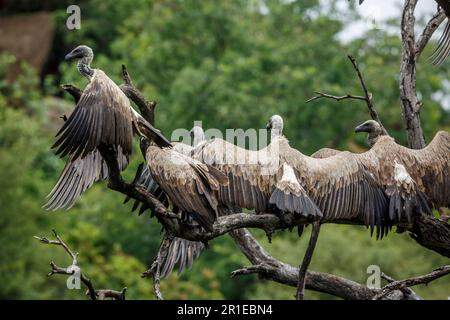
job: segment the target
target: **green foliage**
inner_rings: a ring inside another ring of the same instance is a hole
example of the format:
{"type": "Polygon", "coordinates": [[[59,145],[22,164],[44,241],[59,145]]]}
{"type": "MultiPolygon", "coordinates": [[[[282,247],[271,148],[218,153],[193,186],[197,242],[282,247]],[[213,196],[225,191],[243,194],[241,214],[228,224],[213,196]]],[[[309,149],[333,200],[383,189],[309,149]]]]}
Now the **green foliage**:
{"type": "MultiPolygon", "coordinates": [[[[92,46],[96,54],[93,65],[102,69],[120,84],[120,65],[126,64],[136,84],[148,98],[158,100],[157,125],[169,136],[172,129],[192,126],[194,120],[202,120],[205,128],[263,128],[269,116],[278,113],[285,118],[287,135],[293,145],[308,154],[324,146],[349,149],[362,149],[366,137],[353,135],[353,128],[369,117],[364,103],[351,101],[337,102],[325,100],[304,104],[318,90],[339,95],[348,93],[361,94],[361,87],[345,54],[356,55],[385,126],[401,143],[405,143],[404,126],[399,107],[398,74],[400,55],[400,39],[381,30],[374,30],[348,44],[342,44],[336,36],[345,27],[333,3],[322,7],[317,0],[301,1],[252,0],[214,1],[141,0],[133,1],[80,1],[82,13],[82,30],[68,31],[65,27],[66,12],[62,2],[49,2],[54,11],[57,30],[53,53],[62,56],[76,45],[83,43],[92,46]]],[[[4,79],[6,67],[16,59],[0,54],[0,166],[0,242],[0,298],[22,298],[85,299],[83,292],[66,290],[65,277],[45,277],[50,260],[65,267],[72,262],[62,249],[36,243],[32,235],[50,236],[54,227],[79,255],[79,264],[97,287],[119,290],[127,285],[129,298],[140,299],[153,298],[151,280],[141,279],[140,274],[147,269],[157,250],[160,240],[160,225],[146,214],[140,217],[129,212],[131,205],[122,205],[123,197],[99,183],[84,194],[70,211],[49,213],[40,208],[64,164],[48,149],[61,122],[58,117],[74,107],[70,96],[63,99],[48,96],[57,91],[50,78],[44,79],[46,96],[39,89],[38,77],[25,65],[19,78],[11,84],[4,79]]],[[[406,235],[390,234],[386,240],[376,242],[366,231],[354,226],[325,226],[319,238],[319,244],[312,262],[312,269],[336,274],[365,283],[367,265],[377,264],[388,274],[398,279],[426,272],[447,262],[436,254],[419,247],[406,235]]],[[[168,299],[251,298],[292,298],[294,289],[252,277],[229,279],[229,272],[249,263],[227,236],[213,241],[188,273],[173,275],[161,282],[163,295],[168,299]]],[[[432,67],[424,61],[431,49],[427,48],[418,66],[418,88],[423,101],[422,122],[428,141],[438,129],[450,128],[449,115],[433,97],[436,92],[449,93],[445,85],[446,69],[432,67]]],[[[256,232],[264,247],[279,259],[297,265],[302,257],[308,240],[308,232],[300,238],[287,232],[277,232],[272,244],[267,243],[263,234],[256,232]]],[[[446,299],[449,280],[443,278],[426,287],[417,288],[417,292],[427,298],[446,299]]],[[[79,76],[73,63],[61,63],[62,82],[85,86],[87,81],[79,76]]],[[[124,177],[131,180],[141,157],[137,151],[124,177]]],[[[308,292],[307,299],[332,298],[323,294],[308,292]]],[[[19,1],[18,8],[27,1],[19,1]]]]}

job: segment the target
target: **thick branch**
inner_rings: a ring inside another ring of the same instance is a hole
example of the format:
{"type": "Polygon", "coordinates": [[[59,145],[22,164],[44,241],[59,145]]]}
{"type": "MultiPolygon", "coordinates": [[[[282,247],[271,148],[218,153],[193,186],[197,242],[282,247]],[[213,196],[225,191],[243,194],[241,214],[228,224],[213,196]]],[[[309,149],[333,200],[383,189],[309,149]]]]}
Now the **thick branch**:
{"type": "MultiPolygon", "coordinates": [[[[245,268],[234,271],[231,275],[232,277],[241,275],[256,274],[263,278],[294,287],[296,287],[298,281],[299,269],[277,260],[268,254],[252,235],[245,229],[231,231],[230,234],[240,249],[253,265],[245,268]]],[[[377,292],[375,289],[371,289],[366,286],[344,278],[322,272],[308,271],[306,279],[306,289],[325,293],[345,299],[356,300],[367,300],[372,299],[377,292]]],[[[399,299],[410,299],[410,297],[404,296],[401,291],[394,291],[385,298],[396,300],[399,299]]]]}
{"type": "Polygon", "coordinates": [[[152,125],[154,125],[154,112],[157,103],[154,101],[147,101],[144,96],[133,84],[131,77],[128,72],[125,65],[122,65],[122,73],[124,84],[120,85],[121,90],[127,95],[127,97],[133,101],[139,107],[142,117],[148,121],[152,125]]]}
{"type": "MultiPolygon", "coordinates": [[[[87,288],[87,293],[92,300],[102,300],[105,298],[112,298],[118,300],[125,300],[125,295],[127,288],[123,288],[121,292],[109,289],[95,290],[91,280],[83,273],[82,273],[80,268],[80,280],[87,288]]],[[[54,229],[53,232],[57,240],[50,240],[45,237],[40,237],[34,236],[34,238],[45,244],[52,245],[62,246],[72,259],[72,266],[77,266],[77,257],[78,253],[73,252],[68,246],[60,237],[54,229]]],[[[74,274],[74,270],[70,271],[66,268],[59,267],[52,261],[50,264],[51,270],[48,276],[52,276],[54,274],[61,274],[70,276],[74,274]]]]}
{"type": "Polygon", "coordinates": [[[425,142],[423,132],[420,121],[420,115],[421,103],[417,97],[416,86],[416,50],[414,28],[415,23],[414,10],[418,0],[406,0],[403,8],[401,24],[402,46],[402,55],[400,71],[400,79],[399,86],[400,90],[401,106],[406,128],[409,146],[414,149],[419,149],[425,147],[425,142]]]}

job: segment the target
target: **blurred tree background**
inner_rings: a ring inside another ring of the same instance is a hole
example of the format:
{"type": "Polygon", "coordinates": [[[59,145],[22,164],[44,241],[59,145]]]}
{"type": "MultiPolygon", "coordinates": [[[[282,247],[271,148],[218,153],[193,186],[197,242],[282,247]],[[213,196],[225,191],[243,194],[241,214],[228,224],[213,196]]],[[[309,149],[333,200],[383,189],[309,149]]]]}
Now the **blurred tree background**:
{"type": "MultiPolygon", "coordinates": [[[[192,0],[40,1],[6,1],[0,15],[0,20],[12,15],[46,11],[51,14],[55,29],[47,65],[39,72],[7,53],[0,53],[0,240],[0,299],[85,299],[84,291],[66,290],[65,277],[46,277],[50,261],[69,266],[70,260],[60,248],[40,245],[32,235],[50,236],[53,228],[79,253],[79,264],[98,288],[128,289],[128,299],[153,299],[151,281],[139,278],[156,253],[160,239],[160,226],[146,214],[140,216],[130,213],[130,204],[123,205],[122,196],[106,188],[104,183],[97,184],[84,195],[70,211],[46,212],[41,207],[64,165],[50,150],[54,135],[63,121],[58,117],[74,108],[71,98],[61,93],[58,84],[70,82],[80,86],[86,85],[73,63],[60,63],[66,53],[79,43],[91,46],[96,54],[93,65],[106,71],[117,83],[121,82],[121,63],[126,64],[136,84],[148,98],[158,100],[156,124],[168,137],[175,128],[191,128],[194,120],[203,120],[203,128],[263,128],[269,116],[278,112],[285,120],[285,133],[295,147],[308,155],[323,146],[360,151],[365,149],[365,136],[355,136],[352,128],[368,118],[366,106],[361,103],[349,101],[339,103],[325,100],[304,104],[317,90],[338,94],[360,94],[361,89],[346,55],[355,55],[366,78],[385,126],[398,142],[405,144],[405,133],[399,106],[398,79],[401,43],[398,35],[388,32],[389,26],[398,29],[399,19],[387,23],[386,28],[368,30],[363,36],[344,43],[337,35],[346,28],[346,22],[360,19],[354,7],[343,0],[338,2],[267,0],[198,1],[192,0]],[[81,29],[71,31],[66,28],[66,6],[77,3],[82,13],[81,29]],[[6,80],[8,66],[19,62],[21,73],[13,80],[6,80]],[[338,9],[337,2],[347,6],[344,11],[338,9]]],[[[408,235],[391,233],[386,240],[375,241],[363,227],[326,225],[321,233],[311,268],[366,283],[368,265],[379,265],[383,272],[399,279],[430,271],[449,261],[415,244],[408,235]]],[[[174,274],[162,281],[162,292],[167,299],[251,299],[255,298],[292,299],[296,290],[252,277],[230,279],[229,272],[248,263],[228,236],[213,241],[190,271],[179,275],[174,274]]],[[[448,94],[448,62],[440,68],[431,67],[423,58],[418,67],[418,90],[423,101],[422,122],[428,142],[438,130],[450,130],[450,117],[441,102],[448,94]]],[[[296,265],[303,256],[310,230],[301,237],[287,231],[275,233],[272,245],[268,243],[263,233],[255,232],[266,248],[277,258],[296,265]]],[[[450,281],[447,276],[426,286],[417,287],[418,294],[430,299],[448,299],[450,281]]],[[[131,180],[142,157],[136,151],[125,176],[131,180]]],[[[323,294],[307,292],[308,299],[334,298],[323,294]]],[[[428,56],[433,49],[430,44],[422,57],[428,56]]]]}

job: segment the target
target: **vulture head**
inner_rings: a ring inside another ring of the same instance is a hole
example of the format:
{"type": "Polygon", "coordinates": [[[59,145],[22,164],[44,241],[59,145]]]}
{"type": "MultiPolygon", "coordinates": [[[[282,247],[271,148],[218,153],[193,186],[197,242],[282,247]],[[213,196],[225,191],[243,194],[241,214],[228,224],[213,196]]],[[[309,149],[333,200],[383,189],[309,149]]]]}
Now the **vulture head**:
{"type": "Polygon", "coordinates": [[[368,133],[367,142],[370,147],[372,147],[376,142],[379,136],[385,135],[385,134],[384,130],[378,122],[374,120],[368,120],[355,128],[355,133],[362,132],[366,132],[368,133]]]}
{"type": "Polygon", "coordinates": [[[281,116],[277,115],[272,115],[274,116],[271,116],[267,124],[266,125],[266,129],[269,130],[270,128],[271,132],[271,137],[273,138],[282,134],[283,128],[283,120],[281,116]]]}
{"type": "Polygon", "coordinates": [[[79,46],[78,46],[65,56],[65,60],[79,59],[78,65],[78,69],[81,74],[86,77],[90,80],[95,72],[90,68],[90,64],[92,61],[94,56],[93,51],[91,48],[85,45],[81,45],[79,46]]]}
{"type": "Polygon", "coordinates": [[[194,126],[190,131],[190,135],[193,147],[197,147],[198,145],[206,140],[205,134],[201,126],[194,126]]]}
{"type": "Polygon", "coordinates": [[[93,55],[93,50],[89,47],[85,45],[82,45],[78,46],[65,56],[65,60],[71,60],[76,58],[81,59],[89,58],[92,61],[94,54],[93,55]]]}

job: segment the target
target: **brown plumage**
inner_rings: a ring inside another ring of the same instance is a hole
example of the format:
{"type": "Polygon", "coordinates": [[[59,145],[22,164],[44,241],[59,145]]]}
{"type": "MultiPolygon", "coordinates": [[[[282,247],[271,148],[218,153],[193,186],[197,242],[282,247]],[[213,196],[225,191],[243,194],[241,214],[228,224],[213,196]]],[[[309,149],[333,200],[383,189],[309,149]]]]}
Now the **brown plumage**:
{"type": "Polygon", "coordinates": [[[213,139],[194,151],[194,157],[206,163],[213,165],[227,174],[230,181],[229,185],[221,188],[219,197],[222,202],[232,205],[252,209],[261,212],[267,212],[272,204],[281,210],[299,213],[319,219],[323,214],[323,219],[360,219],[373,230],[377,226],[378,236],[384,235],[391,224],[388,218],[388,204],[383,188],[356,158],[350,152],[344,152],[333,157],[325,159],[315,159],[304,155],[289,146],[288,141],[281,135],[282,125],[282,118],[274,115],[271,119],[271,128],[278,124],[279,135],[273,136],[272,141],[268,147],[259,151],[250,151],[240,148],[220,139],[213,139]]]}
{"type": "Polygon", "coordinates": [[[436,208],[450,206],[450,133],[439,131],[428,146],[419,150],[410,149],[397,144],[392,137],[384,136],[380,137],[373,147],[368,151],[357,156],[362,163],[373,173],[386,188],[387,195],[391,198],[389,211],[391,218],[402,220],[406,219],[411,220],[414,213],[430,213],[430,206],[436,208]]]}
{"type": "Polygon", "coordinates": [[[227,184],[228,180],[225,175],[215,168],[211,167],[180,153],[168,148],[161,148],[151,145],[147,150],[146,158],[151,175],[175,206],[185,213],[190,215],[201,225],[208,231],[212,231],[212,226],[217,216],[217,210],[218,202],[216,194],[220,187],[227,184]]]}
{"type": "MultiPolygon", "coordinates": [[[[56,210],[61,208],[70,209],[83,192],[92,186],[96,182],[108,178],[109,174],[108,168],[98,149],[86,154],[85,158],[69,158],[55,186],[47,197],[47,203],[42,207],[48,210],[56,210]]],[[[117,156],[119,168],[122,171],[128,164],[128,159],[123,154],[119,146],[117,156]]]]}
{"type": "MultiPolygon", "coordinates": [[[[171,239],[168,251],[162,260],[161,265],[160,277],[164,278],[171,274],[175,266],[178,265],[178,273],[181,273],[185,268],[190,269],[194,259],[198,258],[205,246],[202,242],[192,241],[176,237],[171,239]]],[[[138,175],[135,179],[136,184],[143,186],[148,191],[154,195],[160,202],[167,206],[169,205],[169,199],[166,194],[159,186],[157,182],[153,179],[148,166],[145,166],[141,172],[138,170],[138,175]]],[[[204,142],[205,138],[202,128],[198,127],[194,127],[191,131],[191,136],[193,139],[193,145],[196,146],[204,142]]],[[[190,157],[193,148],[191,146],[183,143],[173,143],[173,150],[190,157]]],[[[149,209],[146,204],[135,201],[131,211],[135,211],[140,205],[139,214],[142,214],[145,210],[149,209]]],[[[175,213],[180,213],[182,217],[189,219],[189,224],[195,226],[196,222],[191,220],[189,214],[182,212],[174,205],[172,209],[175,213]]],[[[143,139],[141,142],[141,148],[146,150],[148,146],[143,139]]],[[[128,197],[125,201],[126,203],[129,199],[128,197]]]]}
{"type": "Polygon", "coordinates": [[[312,154],[311,157],[314,158],[321,159],[330,157],[340,153],[342,151],[330,148],[322,148],[312,154]]]}
{"type": "Polygon", "coordinates": [[[101,144],[112,145],[116,148],[120,146],[124,155],[129,156],[132,151],[132,143],[133,133],[142,131],[157,144],[166,147],[170,145],[163,135],[144,120],[131,106],[128,99],[118,86],[101,70],[89,68],[93,57],[92,49],[85,46],[79,46],[66,56],[66,59],[79,58],[78,68],[81,74],[88,78],[90,82],[85,89],[78,102],[75,109],[56,135],[58,138],[52,148],[57,148],[56,154],[61,156],[70,155],[74,161],[79,157],[84,158],[101,144]]]}

